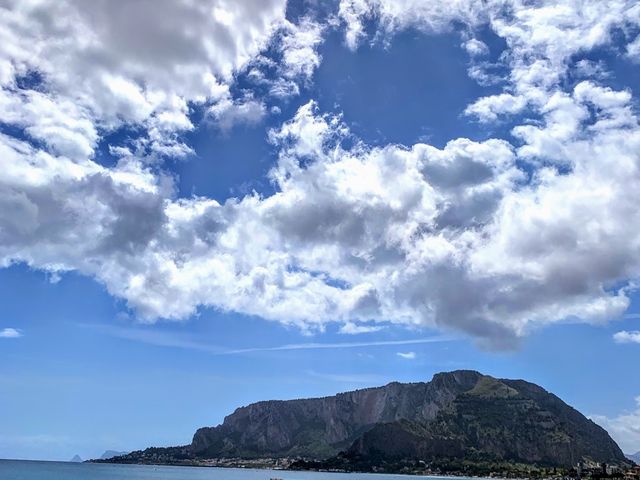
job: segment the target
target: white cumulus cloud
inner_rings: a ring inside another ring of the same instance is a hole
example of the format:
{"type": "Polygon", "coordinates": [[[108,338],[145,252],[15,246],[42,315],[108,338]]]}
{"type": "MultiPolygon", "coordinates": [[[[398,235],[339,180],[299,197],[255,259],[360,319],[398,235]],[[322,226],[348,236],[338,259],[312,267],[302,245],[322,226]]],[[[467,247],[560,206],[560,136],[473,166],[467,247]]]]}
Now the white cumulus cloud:
{"type": "Polygon", "coordinates": [[[473,38],[463,43],[462,45],[469,55],[474,56],[481,56],[489,54],[489,49],[487,45],[483,42],[477,39],[473,38]]]}
{"type": "Polygon", "coordinates": [[[1,330],[0,331],[0,338],[18,338],[22,336],[22,334],[20,330],[13,328],[5,328],[1,330]]]}
{"type": "Polygon", "coordinates": [[[415,352],[411,351],[409,352],[397,352],[397,356],[407,360],[413,360],[417,358],[417,356],[415,352]]]}
{"type": "Polygon", "coordinates": [[[193,128],[189,114],[192,103],[204,104],[223,129],[262,118],[267,106],[248,92],[243,98],[232,98],[230,84],[239,68],[256,68],[255,81],[260,80],[261,51],[279,31],[281,64],[274,67],[283,83],[309,81],[320,62],[318,50],[325,27],[307,19],[294,26],[284,21],[284,1],[149,2],[141,0],[114,8],[112,2],[4,2],[0,26],[0,110],[6,122],[24,131],[24,135],[0,134],[0,266],[21,262],[57,275],[74,270],[102,282],[111,294],[125,300],[142,321],[188,318],[204,306],[248,314],[318,332],[334,321],[343,333],[361,333],[389,324],[460,331],[491,348],[512,348],[522,336],[549,323],[568,321],[603,322],[622,316],[629,304],[628,294],[640,272],[640,127],[631,91],[611,89],[594,78],[567,87],[562,80],[576,53],[607,44],[611,28],[638,18],[629,2],[561,2],[530,5],[514,1],[508,17],[495,1],[481,7],[478,2],[342,1],[339,12],[352,48],[364,39],[364,22],[376,17],[382,35],[391,42],[395,32],[408,27],[436,33],[461,22],[471,29],[484,22],[506,41],[510,52],[501,59],[509,72],[503,92],[475,101],[466,111],[487,123],[526,109],[535,120],[517,121],[511,131],[517,142],[496,138],[480,141],[454,137],[441,148],[425,143],[371,146],[354,136],[338,114],[323,114],[313,100],[299,108],[293,117],[267,134],[279,158],[269,174],[275,193],[217,200],[204,197],[177,198],[174,175],[148,159],[150,155],[186,156],[190,151],[179,134],[193,128]],[[124,125],[140,127],[145,133],[133,146],[111,146],[119,161],[111,167],[93,161],[93,153],[104,134],[124,125]]]}
{"type": "Polygon", "coordinates": [[[615,342],[620,343],[636,343],[640,344],[640,331],[621,331],[614,334],[613,338],[614,338],[615,342]]]}
{"type": "Polygon", "coordinates": [[[47,143],[56,153],[78,159],[92,156],[101,129],[112,130],[124,125],[140,124],[146,132],[141,145],[153,153],[177,156],[190,152],[176,135],[193,127],[188,117],[189,104],[216,103],[223,95],[235,72],[255,57],[268,42],[272,34],[284,20],[286,0],[243,1],[211,0],[196,2],[185,0],[85,1],[25,1],[9,0],[0,5],[0,56],[1,74],[0,109],[4,121],[20,125],[30,137],[47,143]],[[23,78],[31,79],[35,84],[24,86],[23,78]]]}

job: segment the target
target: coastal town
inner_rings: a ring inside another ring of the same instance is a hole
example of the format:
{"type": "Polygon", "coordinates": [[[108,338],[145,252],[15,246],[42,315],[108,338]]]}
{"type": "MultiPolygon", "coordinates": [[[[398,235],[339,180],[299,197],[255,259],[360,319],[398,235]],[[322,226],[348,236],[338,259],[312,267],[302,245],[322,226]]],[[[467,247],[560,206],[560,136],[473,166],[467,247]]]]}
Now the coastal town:
{"type": "Polygon", "coordinates": [[[152,448],[139,452],[132,452],[134,458],[127,455],[107,459],[90,461],[100,463],[133,463],[147,465],[166,465],[223,468],[237,468],[263,470],[285,470],[348,473],[362,472],[386,474],[397,474],[421,476],[510,479],[545,480],[640,480],[640,466],[631,461],[627,463],[615,464],[602,463],[586,460],[579,462],[570,469],[532,465],[514,462],[454,460],[425,461],[421,460],[403,460],[357,469],[346,465],[338,466],[297,457],[271,457],[249,458],[234,457],[222,458],[192,458],[183,454],[187,452],[179,447],[169,452],[165,449],[152,448]]]}
{"type": "Polygon", "coordinates": [[[606,479],[631,480],[640,480],[640,465],[635,464],[624,467],[610,464],[584,461],[586,462],[579,462],[574,469],[569,472],[569,476],[578,479],[585,479],[602,480],[606,479]]]}

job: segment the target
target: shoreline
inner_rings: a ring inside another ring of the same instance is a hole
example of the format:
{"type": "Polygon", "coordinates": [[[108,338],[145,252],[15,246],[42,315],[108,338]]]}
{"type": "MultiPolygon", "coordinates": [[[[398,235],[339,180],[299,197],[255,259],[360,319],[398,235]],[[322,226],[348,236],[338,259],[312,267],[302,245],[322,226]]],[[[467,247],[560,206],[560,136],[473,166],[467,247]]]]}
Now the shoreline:
{"type": "Polygon", "coordinates": [[[382,475],[416,477],[441,478],[469,478],[489,480],[543,480],[564,479],[569,478],[565,475],[551,476],[538,477],[540,476],[512,476],[492,475],[488,476],[459,473],[441,473],[416,471],[408,472],[352,470],[312,468],[305,469],[291,468],[285,468],[274,466],[262,466],[256,465],[236,464],[232,465],[214,464],[210,462],[196,462],[182,463],[176,462],[170,463],[138,462],[113,462],[106,460],[87,460],[81,463],[96,464],[103,464],[126,465],[180,467],[209,468],[264,471],[285,472],[308,472],[313,473],[382,475]]]}

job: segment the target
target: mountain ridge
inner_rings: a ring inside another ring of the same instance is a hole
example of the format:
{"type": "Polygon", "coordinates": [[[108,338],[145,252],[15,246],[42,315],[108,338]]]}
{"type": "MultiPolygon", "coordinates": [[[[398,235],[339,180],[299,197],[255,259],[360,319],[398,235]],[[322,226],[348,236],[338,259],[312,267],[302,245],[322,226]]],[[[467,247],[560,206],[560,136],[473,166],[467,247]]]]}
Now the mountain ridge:
{"type": "Polygon", "coordinates": [[[111,458],[123,456],[128,454],[129,452],[124,451],[106,450],[105,451],[101,456],[100,459],[103,460],[111,459],[111,458]]]}
{"type": "Polygon", "coordinates": [[[401,383],[392,382],[384,386],[366,388],[324,397],[289,400],[266,400],[237,408],[217,426],[200,428],[195,433],[190,445],[165,449],[148,449],[113,459],[133,463],[155,458],[161,461],[236,458],[252,459],[269,458],[302,458],[315,461],[340,458],[338,463],[358,462],[362,464],[393,461],[403,458],[473,458],[568,467],[585,458],[601,462],[626,462],[625,456],[606,431],[542,387],[523,380],[498,379],[469,369],[435,374],[430,382],[401,383]]]}

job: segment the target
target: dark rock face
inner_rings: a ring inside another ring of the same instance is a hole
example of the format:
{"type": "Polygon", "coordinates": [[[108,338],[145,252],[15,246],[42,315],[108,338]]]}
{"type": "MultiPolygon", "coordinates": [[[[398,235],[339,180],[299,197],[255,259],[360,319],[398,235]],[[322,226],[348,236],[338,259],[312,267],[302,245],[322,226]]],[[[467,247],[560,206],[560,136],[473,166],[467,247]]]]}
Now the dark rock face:
{"type": "Polygon", "coordinates": [[[434,420],[426,424],[411,422],[399,422],[378,426],[367,432],[346,452],[346,456],[361,457],[378,457],[388,459],[407,458],[434,458],[441,456],[490,459],[568,467],[587,457],[595,461],[618,462],[625,460],[618,446],[603,429],[563,402],[559,398],[534,385],[522,381],[498,380],[488,377],[481,377],[474,388],[457,396],[452,402],[438,412],[434,420]],[[397,448],[395,438],[401,439],[402,449],[397,448]]]}
{"type": "Polygon", "coordinates": [[[446,457],[482,458],[559,466],[571,466],[583,458],[603,462],[620,462],[626,459],[617,445],[604,430],[556,397],[538,386],[521,380],[500,380],[472,371],[456,371],[434,375],[432,382],[407,384],[392,383],[383,387],[359,390],[330,397],[287,401],[264,401],[240,408],[226,418],[221,426],[201,428],[195,434],[189,451],[197,458],[245,457],[289,457],[300,456],[315,459],[324,459],[341,453],[342,458],[419,459],[446,457]]]}

